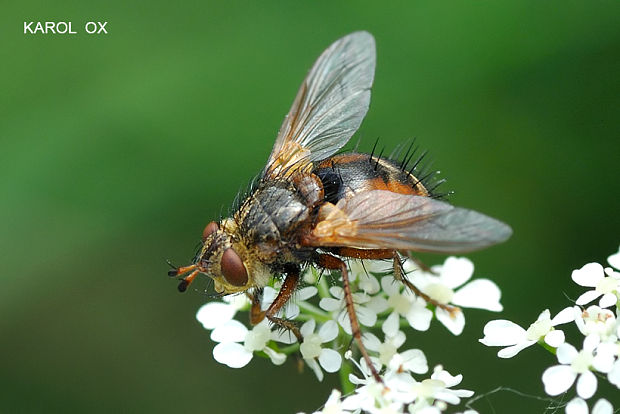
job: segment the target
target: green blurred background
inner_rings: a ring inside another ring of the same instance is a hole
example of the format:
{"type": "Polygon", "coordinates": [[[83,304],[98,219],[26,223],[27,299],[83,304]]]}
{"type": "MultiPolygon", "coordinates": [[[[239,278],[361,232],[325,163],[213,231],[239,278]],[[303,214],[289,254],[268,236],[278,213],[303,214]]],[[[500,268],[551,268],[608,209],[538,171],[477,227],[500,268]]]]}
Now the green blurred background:
{"type": "MultiPolygon", "coordinates": [[[[0,237],[2,287],[0,291],[0,412],[223,412],[290,413],[317,409],[338,381],[333,375],[320,385],[310,371],[298,375],[293,359],[281,368],[256,358],[245,369],[233,370],[213,362],[210,338],[193,317],[205,300],[204,281],[182,296],[166,275],[168,258],[181,265],[189,261],[204,225],[227,209],[238,189],[260,170],[300,83],[318,54],[336,39],[354,30],[367,29],[377,38],[378,62],[371,108],[359,132],[362,150],[369,150],[377,137],[389,149],[415,135],[448,181],[442,188],[456,191],[451,202],[490,214],[511,224],[515,234],[508,243],[472,255],[478,277],[492,277],[503,289],[504,317],[528,325],[544,307],[557,312],[583,291],[570,281],[571,270],[591,261],[604,262],[620,243],[618,167],[620,158],[620,1],[317,2],[80,2],[3,2],[0,18],[0,237]],[[72,21],[79,35],[23,35],[23,21],[72,21]],[[108,35],[86,35],[82,24],[91,21],[107,21],[108,35]]],[[[426,350],[430,365],[441,363],[452,372],[464,373],[463,387],[484,393],[500,385],[544,398],[540,374],[556,360],[541,349],[530,348],[512,360],[497,360],[494,350],[478,344],[485,321],[499,316],[476,310],[468,312],[465,334],[454,338],[437,322],[425,333],[409,332],[410,345],[426,350]]],[[[483,412],[541,412],[552,403],[503,391],[481,399],[474,407],[483,412]]],[[[600,389],[611,401],[620,402],[610,389],[600,389]]],[[[424,257],[433,264],[444,258],[424,257]]]]}

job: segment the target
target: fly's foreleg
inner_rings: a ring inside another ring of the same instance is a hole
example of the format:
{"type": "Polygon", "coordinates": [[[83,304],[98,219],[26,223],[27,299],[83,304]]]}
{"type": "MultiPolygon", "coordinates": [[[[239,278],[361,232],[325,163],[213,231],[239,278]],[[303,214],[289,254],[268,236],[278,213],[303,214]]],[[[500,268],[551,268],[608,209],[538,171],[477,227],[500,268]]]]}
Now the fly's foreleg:
{"type": "Polygon", "coordinates": [[[250,321],[253,326],[259,323],[266,317],[270,321],[276,325],[293,333],[300,344],[304,341],[297,325],[293,322],[276,316],[278,312],[282,309],[290,299],[295,291],[300,279],[299,272],[299,268],[289,270],[278,294],[275,299],[266,311],[262,311],[261,307],[262,293],[262,289],[256,291],[252,296],[252,305],[250,313],[250,321]]]}

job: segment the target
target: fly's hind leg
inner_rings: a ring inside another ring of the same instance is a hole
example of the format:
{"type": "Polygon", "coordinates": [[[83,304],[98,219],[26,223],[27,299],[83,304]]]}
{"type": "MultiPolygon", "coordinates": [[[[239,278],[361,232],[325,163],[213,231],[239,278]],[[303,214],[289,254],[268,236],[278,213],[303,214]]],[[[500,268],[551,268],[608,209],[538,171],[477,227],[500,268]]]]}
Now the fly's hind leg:
{"type": "Polygon", "coordinates": [[[340,270],[342,274],[344,295],[347,313],[351,324],[352,334],[367,365],[370,369],[373,376],[378,383],[383,383],[383,380],[382,380],[373,364],[363,343],[359,323],[355,312],[354,305],[346,263],[342,260],[334,256],[327,254],[319,254],[316,260],[317,263],[320,267],[331,270],[340,270]]]}
{"type": "MultiPolygon", "coordinates": [[[[458,312],[460,312],[460,308],[453,306],[440,303],[423,292],[410,281],[408,279],[400,258],[397,252],[394,252],[393,260],[394,278],[400,281],[416,295],[424,299],[425,301],[450,313],[451,317],[455,317],[458,312]]],[[[417,259],[411,259],[424,271],[431,272],[430,268],[417,259]]]]}
{"type": "MultiPolygon", "coordinates": [[[[450,313],[451,316],[455,316],[460,310],[459,308],[454,306],[443,304],[433,299],[418,288],[409,280],[403,268],[399,253],[395,250],[383,249],[360,249],[344,247],[331,250],[337,255],[347,257],[359,259],[393,259],[393,268],[394,278],[402,283],[416,295],[422,298],[428,303],[445,310],[450,313]]],[[[418,259],[411,258],[421,270],[428,272],[433,273],[431,269],[418,259]]]]}
{"type": "Polygon", "coordinates": [[[278,312],[291,298],[299,282],[300,277],[299,267],[289,270],[278,294],[272,303],[266,311],[261,310],[262,289],[258,289],[251,295],[252,305],[250,313],[250,321],[252,325],[256,325],[266,318],[275,325],[294,334],[300,344],[303,342],[303,338],[297,325],[292,321],[282,318],[276,316],[278,312]]]}

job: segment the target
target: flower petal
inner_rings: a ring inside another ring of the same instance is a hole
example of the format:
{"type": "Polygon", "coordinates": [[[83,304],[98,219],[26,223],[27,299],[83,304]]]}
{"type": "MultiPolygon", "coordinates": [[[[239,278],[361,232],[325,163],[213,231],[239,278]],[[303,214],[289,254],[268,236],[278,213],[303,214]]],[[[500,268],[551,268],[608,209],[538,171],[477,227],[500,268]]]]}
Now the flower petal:
{"type": "Polygon", "coordinates": [[[457,312],[452,314],[445,310],[440,308],[436,308],[435,313],[438,320],[453,334],[457,336],[461,334],[464,328],[465,324],[465,319],[462,311],[458,310],[457,312]]]}
{"type": "Polygon", "coordinates": [[[392,276],[386,276],[381,279],[381,286],[383,291],[389,296],[399,293],[400,289],[402,285],[402,282],[398,281],[392,276]]]}
{"type": "Polygon", "coordinates": [[[514,356],[524,349],[536,343],[536,341],[533,341],[529,340],[531,341],[526,341],[500,350],[497,355],[501,358],[510,358],[514,356]]]}
{"type": "Polygon", "coordinates": [[[414,373],[419,374],[423,374],[428,372],[428,365],[427,360],[425,355],[422,350],[416,349],[412,349],[399,353],[403,361],[403,367],[408,370],[414,373]]]}
{"type": "Polygon", "coordinates": [[[558,346],[556,353],[558,360],[561,364],[570,364],[573,360],[578,354],[578,352],[575,347],[568,343],[563,343],[558,346]]]}
{"type": "Polygon", "coordinates": [[[340,354],[336,351],[332,349],[323,349],[318,359],[321,366],[326,372],[334,373],[340,369],[342,362],[342,358],[340,354]]]}
{"type": "Polygon", "coordinates": [[[615,360],[615,356],[618,346],[616,343],[606,342],[599,345],[596,350],[597,351],[592,361],[592,366],[598,371],[604,373],[609,373],[613,368],[615,360]]]}
{"type": "Polygon", "coordinates": [[[377,314],[364,306],[359,306],[355,308],[355,310],[360,324],[370,327],[376,323],[377,319],[377,314]]]}
{"type": "Polygon", "coordinates": [[[297,342],[297,338],[296,337],[291,330],[285,329],[277,329],[272,331],[270,337],[273,340],[285,344],[293,344],[297,342]]]}
{"type": "Polygon", "coordinates": [[[561,330],[551,330],[546,336],[545,334],[544,340],[547,344],[555,348],[556,348],[565,341],[565,336],[563,331],[561,330]]]}
{"type": "Polygon", "coordinates": [[[511,321],[507,320],[493,320],[486,324],[483,331],[485,336],[479,340],[482,343],[487,346],[505,346],[514,345],[526,340],[526,332],[523,328],[511,321]]]}
{"type": "Polygon", "coordinates": [[[456,376],[452,376],[449,372],[443,369],[439,369],[438,370],[436,366],[435,370],[431,376],[432,379],[440,380],[444,383],[446,387],[451,387],[460,384],[463,378],[462,374],[457,374],[456,376]]]}
{"type": "Polygon", "coordinates": [[[272,362],[276,365],[281,365],[285,362],[286,358],[286,354],[278,352],[269,347],[264,347],[263,350],[270,358],[272,362]]]}
{"type": "Polygon", "coordinates": [[[305,359],[306,364],[311,368],[317,377],[317,379],[321,382],[323,381],[324,375],[319,365],[315,359],[305,359]]]}
{"type": "Polygon", "coordinates": [[[464,286],[455,293],[451,302],[455,305],[472,308],[485,309],[498,312],[503,310],[503,306],[500,304],[501,292],[497,285],[489,279],[476,279],[464,286]]]}
{"type": "Polygon", "coordinates": [[[578,397],[575,397],[567,404],[566,409],[566,414],[588,414],[589,410],[588,409],[587,403],[582,399],[578,397]]]}
{"type": "Polygon", "coordinates": [[[619,270],[620,270],[620,249],[619,247],[619,251],[616,253],[608,257],[607,260],[610,265],[619,270]]]}
{"type": "Polygon", "coordinates": [[[233,318],[236,312],[235,307],[226,303],[218,302],[211,302],[202,306],[198,311],[195,318],[202,324],[205,329],[211,330],[233,318]]]}
{"type": "Polygon", "coordinates": [[[367,349],[376,352],[378,352],[381,345],[381,342],[378,337],[370,332],[365,332],[362,337],[363,342],[367,349]]]}
{"type": "Polygon", "coordinates": [[[389,337],[394,337],[399,330],[399,316],[396,312],[392,312],[384,322],[382,326],[382,329],[385,335],[389,337]]]}
{"type": "Polygon", "coordinates": [[[349,335],[352,335],[352,329],[350,321],[350,319],[347,312],[343,310],[343,311],[338,314],[337,321],[345,332],[349,335]]]}
{"type": "Polygon", "coordinates": [[[592,333],[587,336],[586,337],[583,342],[583,350],[588,352],[593,353],[601,341],[600,336],[598,333],[592,333]]]}
{"type": "Polygon", "coordinates": [[[314,286],[308,286],[298,290],[296,293],[296,299],[305,301],[316,295],[318,293],[318,289],[314,286]]]}
{"type": "Polygon", "coordinates": [[[261,303],[261,310],[265,311],[266,310],[268,309],[271,304],[275,299],[278,293],[278,291],[272,287],[268,286],[264,288],[261,303]]]}
{"type": "Polygon", "coordinates": [[[388,301],[383,297],[378,295],[373,297],[364,305],[375,313],[381,313],[388,309],[389,305],[388,306],[388,301]]]}
{"type": "Polygon", "coordinates": [[[614,385],[618,388],[620,388],[620,359],[616,361],[616,362],[611,370],[608,374],[608,379],[610,383],[614,385]]]}
{"type": "Polygon", "coordinates": [[[601,397],[595,404],[592,411],[592,414],[613,414],[613,407],[611,403],[605,399],[601,397]]]}
{"type": "Polygon", "coordinates": [[[602,295],[602,293],[595,290],[590,290],[585,292],[577,298],[576,303],[576,304],[580,305],[584,305],[589,303],[597,298],[602,295]]]}
{"type": "Polygon", "coordinates": [[[552,326],[556,326],[560,324],[564,324],[566,323],[573,322],[575,318],[575,314],[574,309],[573,307],[567,307],[561,311],[551,320],[552,326]]]}
{"type": "Polygon", "coordinates": [[[588,263],[581,268],[572,272],[571,277],[573,281],[579,285],[587,287],[595,287],[599,280],[605,276],[603,266],[597,263],[588,263]]]}
{"type": "Polygon", "coordinates": [[[577,374],[568,366],[564,365],[557,365],[546,369],[542,376],[546,394],[553,396],[561,394],[570,388],[574,382],[577,374]]]}
{"type": "Polygon", "coordinates": [[[330,298],[322,298],[319,303],[319,307],[326,311],[330,312],[334,311],[339,310],[342,308],[342,301],[338,299],[330,298]]]}
{"type": "Polygon", "coordinates": [[[219,326],[213,330],[210,336],[213,341],[220,342],[240,342],[244,341],[247,334],[248,330],[242,323],[233,319],[219,326]]]}
{"type": "Polygon", "coordinates": [[[216,345],[213,349],[213,355],[215,360],[232,368],[240,368],[248,364],[254,355],[245,349],[243,345],[233,342],[221,343],[216,345]]]}
{"type": "Polygon", "coordinates": [[[597,380],[595,375],[591,371],[587,371],[581,374],[577,382],[577,393],[581,398],[588,399],[593,396],[596,391],[597,387],[597,380]]]}
{"type": "Polygon", "coordinates": [[[336,322],[332,320],[329,320],[323,324],[319,330],[318,334],[323,342],[321,343],[329,342],[335,339],[338,335],[338,326],[336,322]]]}
{"type": "Polygon", "coordinates": [[[303,324],[300,328],[300,332],[303,337],[309,336],[309,335],[313,333],[315,329],[316,323],[314,319],[309,319],[308,321],[303,324]]]}
{"type": "Polygon", "coordinates": [[[600,300],[599,305],[602,308],[607,308],[615,305],[618,299],[617,298],[613,293],[605,293],[600,300]]]}
{"type": "Polygon", "coordinates": [[[469,280],[473,274],[474,266],[470,260],[464,257],[456,258],[458,257],[448,257],[441,267],[440,275],[441,283],[453,289],[463,284],[469,280]]]}
{"type": "Polygon", "coordinates": [[[410,325],[410,326],[419,331],[425,331],[429,329],[433,314],[432,311],[426,308],[424,300],[421,298],[416,298],[416,304],[420,303],[420,306],[416,305],[412,306],[410,310],[405,317],[410,325]]]}

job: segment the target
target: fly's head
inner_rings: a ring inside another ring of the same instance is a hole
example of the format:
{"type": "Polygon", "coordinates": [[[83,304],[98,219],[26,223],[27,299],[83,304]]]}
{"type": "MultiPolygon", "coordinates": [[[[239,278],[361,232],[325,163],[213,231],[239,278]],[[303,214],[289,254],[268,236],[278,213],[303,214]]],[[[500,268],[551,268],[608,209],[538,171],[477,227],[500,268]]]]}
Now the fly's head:
{"type": "Polygon", "coordinates": [[[238,229],[234,220],[226,218],[220,223],[212,222],[207,225],[203,232],[203,245],[199,253],[196,257],[193,265],[172,270],[168,275],[175,276],[191,272],[181,280],[179,291],[185,291],[187,287],[198,274],[203,273],[210,277],[214,282],[214,288],[218,293],[227,294],[242,292],[247,290],[255,285],[251,274],[254,267],[247,249],[238,233],[238,229]]]}

